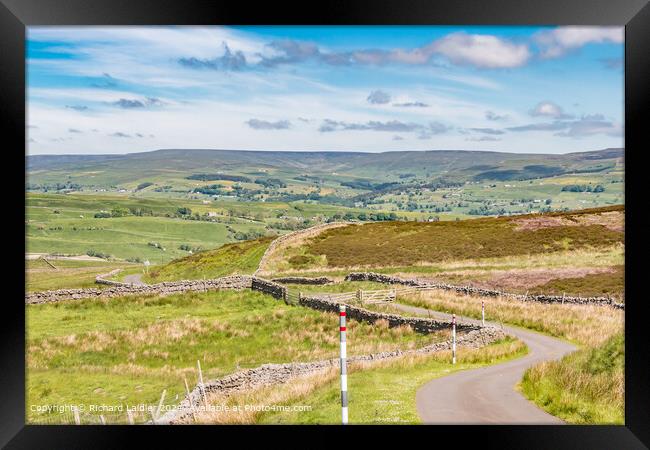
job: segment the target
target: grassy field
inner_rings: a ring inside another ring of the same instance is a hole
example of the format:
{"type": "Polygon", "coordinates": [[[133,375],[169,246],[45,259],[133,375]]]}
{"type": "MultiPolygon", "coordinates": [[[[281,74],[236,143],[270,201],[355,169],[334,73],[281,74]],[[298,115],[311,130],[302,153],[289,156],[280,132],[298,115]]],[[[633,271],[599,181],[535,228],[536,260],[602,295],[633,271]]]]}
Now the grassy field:
{"type": "Polygon", "coordinates": [[[256,269],[263,254],[272,241],[272,236],[243,242],[226,244],[218,249],[206,251],[172,261],[164,266],[153,269],[144,279],[150,283],[188,279],[214,278],[234,274],[252,274],[256,269]]]}
{"type": "Polygon", "coordinates": [[[308,263],[333,267],[366,266],[370,267],[386,265],[410,265],[425,262],[439,262],[449,260],[484,258],[546,253],[580,248],[609,246],[623,242],[624,231],[611,226],[612,217],[601,214],[612,211],[622,222],[623,216],[622,206],[574,213],[480,219],[452,222],[415,223],[411,222],[388,222],[329,229],[314,238],[305,247],[300,264],[293,263],[290,255],[287,260],[289,265],[299,266],[308,263]],[[581,216],[587,215],[604,220],[579,220],[581,216]],[[558,215],[563,222],[554,222],[558,215]],[[527,220],[534,223],[529,227],[527,220]],[[548,223],[543,222],[548,217],[548,223]]]}
{"type": "Polygon", "coordinates": [[[194,248],[213,248],[234,240],[227,227],[240,232],[265,231],[265,224],[255,222],[230,224],[188,220],[173,217],[128,215],[123,217],[95,218],[95,213],[115,207],[124,208],[149,208],[160,214],[167,214],[167,207],[176,211],[176,205],[166,201],[145,201],[95,198],[91,196],[29,195],[27,202],[26,227],[27,252],[40,253],[85,254],[89,251],[99,252],[120,259],[147,259],[156,264],[187,255],[187,251],[180,249],[181,244],[194,248]]]}
{"type": "Polygon", "coordinates": [[[544,363],[527,370],[521,383],[521,389],[525,395],[550,413],[570,423],[577,424],[624,424],[624,366],[625,360],[624,337],[622,332],[614,335],[600,345],[580,350],[558,361],[544,363]]]}
{"type": "Polygon", "coordinates": [[[104,274],[118,268],[123,269],[130,269],[135,265],[128,263],[120,262],[60,260],[53,259],[49,261],[57,268],[54,269],[44,261],[40,260],[32,260],[26,261],[26,290],[30,292],[37,291],[72,288],[102,287],[95,283],[95,277],[100,274],[104,274]]]}
{"type": "MultiPolygon", "coordinates": [[[[252,237],[281,234],[292,229],[303,228],[322,222],[329,217],[349,213],[358,214],[368,210],[305,201],[289,202],[244,202],[186,195],[181,198],[170,197],[142,196],[136,194],[100,193],[28,193],[26,204],[26,227],[27,253],[85,254],[89,251],[99,252],[117,259],[148,259],[153,264],[161,264],[189,254],[187,248],[213,249],[227,243],[241,241],[252,237]],[[124,210],[126,214],[120,217],[95,218],[96,213],[124,210]],[[179,208],[190,209],[192,219],[199,215],[202,220],[191,220],[178,217],[179,208]]],[[[418,212],[406,212],[402,215],[413,219],[426,217],[418,212]]]]}
{"type": "MultiPolygon", "coordinates": [[[[56,414],[43,414],[31,410],[31,405],[90,404],[124,405],[157,404],[163,389],[167,390],[165,404],[176,404],[184,392],[184,376],[192,387],[197,382],[196,361],[200,359],[205,379],[213,379],[243,368],[255,367],[261,364],[316,360],[336,357],[338,353],[338,315],[285,305],[267,295],[248,291],[219,291],[207,293],[189,293],[164,297],[135,297],[100,300],[84,300],[26,307],[27,327],[27,401],[28,421],[56,420],[56,414]]],[[[350,320],[348,325],[349,353],[353,355],[389,350],[415,348],[446,338],[446,336],[416,334],[408,327],[391,328],[371,325],[350,320]]],[[[123,414],[114,420],[126,421],[123,414]]]]}

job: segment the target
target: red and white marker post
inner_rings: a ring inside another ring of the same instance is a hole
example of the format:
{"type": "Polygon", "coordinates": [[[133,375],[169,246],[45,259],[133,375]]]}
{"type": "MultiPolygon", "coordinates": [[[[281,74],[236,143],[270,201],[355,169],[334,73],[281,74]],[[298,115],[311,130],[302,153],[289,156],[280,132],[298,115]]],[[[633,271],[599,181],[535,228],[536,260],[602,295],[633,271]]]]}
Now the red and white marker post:
{"type": "Polygon", "coordinates": [[[456,364],[456,317],[454,313],[452,316],[452,364],[456,364]]]}
{"type": "Polygon", "coordinates": [[[484,300],[482,300],[482,326],[485,327],[485,309],[484,300]]]}
{"type": "Polygon", "coordinates": [[[345,305],[340,305],[340,362],[341,384],[341,396],[342,418],[342,425],[348,424],[348,407],[347,388],[346,345],[346,309],[345,305]]]}

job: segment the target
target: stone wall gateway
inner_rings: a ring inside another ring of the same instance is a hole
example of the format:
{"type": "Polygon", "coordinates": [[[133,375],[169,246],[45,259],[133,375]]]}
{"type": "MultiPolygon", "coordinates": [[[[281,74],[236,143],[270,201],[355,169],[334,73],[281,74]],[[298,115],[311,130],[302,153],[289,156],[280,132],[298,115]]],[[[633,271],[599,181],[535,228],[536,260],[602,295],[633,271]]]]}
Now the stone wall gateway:
{"type": "Polygon", "coordinates": [[[371,272],[354,272],[349,274],[345,277],[345,281],[371,281],[389,284],[399,284],[407,286],[426,287],[435,289],[448,290],[471,295],[476,295],[507,298],[522,301],[530,301],[544,303],[577,304],[584,304],[608,306],[618,309],[625,309],[625,304],[616,302],[607,297],[580,297],[558,296],[541,294],[539,295],[528,295],[478,288],[470,286],[461,286],[442,283],[435,283],[420,281],[416,279],[405,279],[393,276],[371,272]]]}
{"type": "Polygon", "coordinates": [[[250,288],[254,290],[269,294],[278,299],[286,300],[287,294],[287,288],[284,286],[278,283],[253,276],[251,279],[251,284],[250,288]]]}
{"type": "Polygon", "coordinates": [[[117,281],[107,279],[121,272],[122,270],[121,268],[117,268],[107,273],[98,275],[95,278],[95,282],[98,284],[108,285],[115,286],[128,286],[130,284],[117,281]]]}

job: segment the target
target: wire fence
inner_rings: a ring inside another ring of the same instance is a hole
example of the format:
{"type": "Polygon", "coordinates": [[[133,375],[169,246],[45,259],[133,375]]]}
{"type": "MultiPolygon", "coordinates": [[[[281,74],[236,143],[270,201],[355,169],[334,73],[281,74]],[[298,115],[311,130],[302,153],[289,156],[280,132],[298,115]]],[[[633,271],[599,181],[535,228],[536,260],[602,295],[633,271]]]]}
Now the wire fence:
{"type": "Polygon", "coordinates": [[[91,413],[71,410],[67,409],[61,412],[56,412],[40,415],[29,419],[28,424],[47,425],[87,425],[144,424],[152,421],[153,417],[151,412],[147,410],[132,409],[128,410],[125,407],[122,412],[98,413],[91,413]]]}

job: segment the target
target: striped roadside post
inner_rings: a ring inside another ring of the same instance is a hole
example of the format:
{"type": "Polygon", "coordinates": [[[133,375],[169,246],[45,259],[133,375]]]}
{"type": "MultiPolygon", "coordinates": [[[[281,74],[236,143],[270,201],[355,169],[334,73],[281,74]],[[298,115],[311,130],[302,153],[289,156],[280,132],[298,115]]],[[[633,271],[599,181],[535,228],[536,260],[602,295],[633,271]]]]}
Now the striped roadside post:
{"type": "Polygon", "coordinates": [[[484,300],[482,300],[482,326],[485,327],[485,311],[484,300]]]}
{"type": "Polygon", "coordinates": [[[340,362],[341,384],[341,395],[342,417],[342,425],[348,424],[348,409],[347,386],[346,348],[346,305],[340,305],[340,362]]]}
{"type": "Polygon", "coordinates": [[[454,313],[452,316],[452,364],[456,364],[456,317],[454,313]]]}

